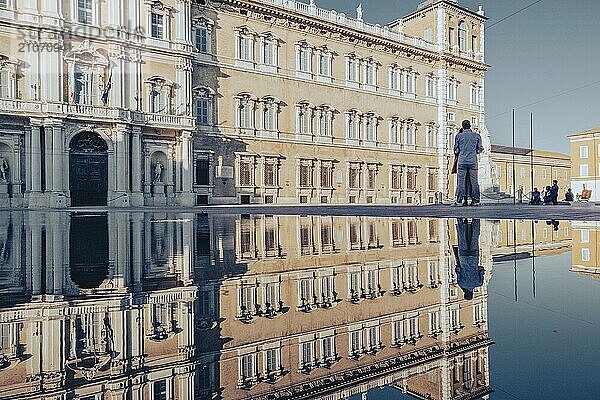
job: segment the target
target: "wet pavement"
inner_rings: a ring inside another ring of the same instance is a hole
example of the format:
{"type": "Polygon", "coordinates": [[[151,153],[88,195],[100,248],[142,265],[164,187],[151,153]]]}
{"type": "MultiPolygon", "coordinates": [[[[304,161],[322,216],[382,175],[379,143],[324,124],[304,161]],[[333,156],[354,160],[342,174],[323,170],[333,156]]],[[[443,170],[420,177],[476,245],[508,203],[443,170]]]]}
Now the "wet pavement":
{"type": "MultiPolygon", "coordinates": [[[[398,208],[367,206],[353,209],[361,216],[340,216],[344,207],[317,207],[328,215],[279,215],[297,207],[261,208],[257,215],[254,207],[210,209],[208,213],[152,211],[84,212],[0,211],[0,398],[13,399],[344,399],[537,399],[594,398],[597,392],[593,375],[600,365],[594,345],[600,319],[594,309],[600,300],[598,249],[600,226],[590,215],[593,206],[568,208],[572,212],[588,213],[587,218],[553,218],[551,208],[535,220],[511,219],[495,205],[463,210],[470,218],[438,218],[405,208],[400,217],[398,208]],[[374,209],[385,215],[369,215],[374,209]]],[[[445,214],[456,209],[437,206],[445,214]]],[[[517,212],[531,212],[524,205],[517,212]]]]}

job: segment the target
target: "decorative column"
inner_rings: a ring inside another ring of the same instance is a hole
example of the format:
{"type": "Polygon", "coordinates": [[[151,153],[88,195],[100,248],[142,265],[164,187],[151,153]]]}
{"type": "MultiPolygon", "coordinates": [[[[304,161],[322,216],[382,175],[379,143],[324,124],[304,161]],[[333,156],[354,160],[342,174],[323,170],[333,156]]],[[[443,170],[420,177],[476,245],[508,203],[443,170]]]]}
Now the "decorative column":
{"type": "MultiPolygon", "coordinates": [[[[51,213],[50,218],[51,224],[53,228],[51,231],[52,237],[51,236],[53,250],[52,254],[53,270],[54,273],[53,278],[53,286],[52,293],[56,296],[63,296],[64,272],[64,268],[65,264],[64,260],[64,256],[66,252],[65,245],[64,234],[58,227],[68,226],[68,216],[64,213],[51,213]]],[[[50,293],[50,288],[47,292],[50,293]]]]}
{"type": "Polygon", "coordinates": [[[40,125],[32,125],[27,131],[29,148],[27,149],[29,165],[28,164],[26,174],[29,185],[27,189],[29,200],[29,206],[34,206],[38,205],[39,199],[41,192],[41,150],[40,129],[40,125]]]}
{"type": "Polygon", "coordinates": [[[129,133],[127,125],[118,125],[114,133],[114,161],[115,168],[113,172],[114,174],[115,187],[114,194],[115,201],[109,205],[111,206],[124,207],[129,206],[129,162],[129,133]]]}
{"type": "Polygon", "coordinates": [[[144,217],[143,213],[133,213],[131,216],[131,237],[132,271],[131,282],[128,282],[133,292],[135,292],[141,289],[142,269],[143,265],[145,265],[145,261],[143,257],[143,221],[144,217]]]}
{"type": "Polygon", "coordinates": [[[137,126],[132,126],[131,129],[131,184],[131,206],[143,206],[144,202],[142,182],[143,170],[142,158],[141,127],[137,126]]]}
{"type": "Polygon", "coordinates": [[[192,184],[192,178],[193,174],[192,167],[193,154],[192,149],[192,137],[193,133],[188,131],[183,131],[181,135],[181,148],[178,172],[181,174],[181,191],[178,196],[178,204],[184,206],[193,206],[195,202],[192,184]]]}
{"type": "Polygon", "coordinates": [[[186,58],[180,58],[176,66],[176,83],[178,87],[176,91],[175,108],[175,114],[189,116],[191,115],[191,97],[192,89],[191,85],[192,77],[192,63],[190,59],[186,58]]]}
{"type": "Polygon", "coordinates": [[[447,140],[449,133],[447,123],[447,106],[446,102],[447,92],[447,72],[444,65],[438,69],[437,80],[437,93],[438,123],[437,147],[438,155],[438,190],[442,196],[442,202],[444,202],[444,195],[453,198],[454,194],[449,192],[449,181],[452,177],[450,173],[450,168],[449,163],[453,161],[453,156],[452,152],[448,151],[448,147],[452,148],[453,144],[449,144],[447,140]]]}

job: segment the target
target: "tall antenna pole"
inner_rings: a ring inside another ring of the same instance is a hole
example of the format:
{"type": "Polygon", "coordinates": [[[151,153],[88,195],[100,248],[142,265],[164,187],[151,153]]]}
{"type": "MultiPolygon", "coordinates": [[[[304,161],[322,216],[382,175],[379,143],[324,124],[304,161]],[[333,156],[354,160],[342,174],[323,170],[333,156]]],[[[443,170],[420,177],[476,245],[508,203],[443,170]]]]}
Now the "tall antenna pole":
{"type": "Polygon", "coordinates": [[[531,178],[531,191],[533,191],[534,185],[534,155],[533,134],[533,113],[531,113],[530,116],[530,156],[531,178]]]}
{"type": "Polygon", "coordinates": [[[515,159],[515,109],[512,109],[512,186],[513,204],[516,205],[516,182],[515,159]]]}
{"type": "Polygon", "coordinates": [[[517,272],[517,248],[516,237],[517,239],[516,230],[516,221],[517,220],[513,219],[513,249],[514,271],[514,294],[515,302],[518,302],[518,293],[517,272]]]}
{"type": "Polygon", "coordinates": [[[535,252],[536,248],[536,241],[535,223],[532,219],[531,223],[532,233],[532,289],[534,299],[536,296],[536,277],[535,262],[536,256],[535,252]]]}

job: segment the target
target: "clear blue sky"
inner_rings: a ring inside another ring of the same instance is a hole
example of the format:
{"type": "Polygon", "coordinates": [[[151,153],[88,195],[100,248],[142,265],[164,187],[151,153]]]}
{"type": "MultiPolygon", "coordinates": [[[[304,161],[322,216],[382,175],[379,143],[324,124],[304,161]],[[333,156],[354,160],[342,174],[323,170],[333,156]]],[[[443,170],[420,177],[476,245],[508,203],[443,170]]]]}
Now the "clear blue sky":
{"type": "MultiPolygon", "coordinates": [[[[512,138],[510,109],[524,106],[545,98],[594,82],[599,82],[592,86],[517,110],[517,146],[529,147],[529,113],[534,112],[534,147],[547,150],[569,152],[567,134],[600,125],[600,10],[600,0],[543,0],[543,1],[491,28],[486,33],[486,62],[491,65],[486,81],[486,102],[487,124],[491,134],[493,143],[511,145],[512,138]]],[[[365,21],[383,24],[414,11],[421,0],[316,0],[317,5],[323,8],[334,9],[353,16],[357,5],[362,2],[365,21]]],[[[481,4],[489,18],[488,25],[526,6],[536,0],[459,0],[459,5],[475,10],[481,4]]]]}

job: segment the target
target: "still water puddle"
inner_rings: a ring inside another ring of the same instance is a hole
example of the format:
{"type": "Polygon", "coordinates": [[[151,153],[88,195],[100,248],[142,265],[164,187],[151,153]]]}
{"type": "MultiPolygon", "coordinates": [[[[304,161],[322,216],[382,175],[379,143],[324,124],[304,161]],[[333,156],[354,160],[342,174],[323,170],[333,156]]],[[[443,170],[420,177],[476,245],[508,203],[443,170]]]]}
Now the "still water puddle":
{"type": "Polygon", "coordinates": [[[23,399],[306,399],[533,399],[592,398],[598,394],[594,381],[600,358],[595,345],[600,319],[595,309],[600,300],[597,224],[582,222],[304,216],[223,215],[136,213],[80,214],[40,212],[0,212],[0,398],[23,399]]]}

